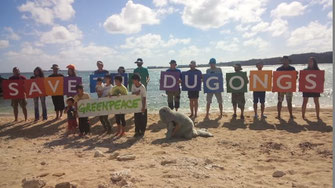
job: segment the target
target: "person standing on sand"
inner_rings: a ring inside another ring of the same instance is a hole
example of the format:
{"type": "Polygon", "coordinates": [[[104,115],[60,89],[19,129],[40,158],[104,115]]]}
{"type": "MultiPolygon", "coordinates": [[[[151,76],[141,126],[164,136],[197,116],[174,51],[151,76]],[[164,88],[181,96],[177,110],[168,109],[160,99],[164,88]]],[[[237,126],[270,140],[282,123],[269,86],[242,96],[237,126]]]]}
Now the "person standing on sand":
{"type": "MultiPolygon", "coordinates": [[[[177,112],[180,105],[180,96],[181,92],[179,87],[177,91],[166,91],[167,97],[168,105],[171,110],[175,109],[177,112]]],[[[179,74],[178,86],[179,86],[180,81],[181,77],[181,73],[180,69],[176,68],[177,66],[177,64],[175,60],[171,60],[169,64],[170,64],[170,68],[165,71],[168,72],[178,72],[179,74]]]]}
{"type": "MultiPolygon", "coordinates": [[[[277,119],[281,119],[281,115],[282,103],[284,99],[284,98],[286,94],[286,99],[289,112],[290,116],[290,119],[293,119],[294,117],[292,111],[292,102],[293,92],[278,92],[278,99],[277,108],[278,114],[277,119]]],[[[291,62],[291,61],[288,56],[282,56],[284,57],[280,60],[282,61],[283,65],[276,69],[278,70],[275,71],[296,71],[298,75],[298,73],[294,67],[289,65],[291,62]]]]}
{"type": "MultiPolygon", "coordinates": [[[[111,82],[112,82],[112,79],[110,75],[108,74],[106,74],[104,78],[105,84],[102,90],[101,95],[99,98],[107,97],[109,96],[109,92],[112,88],[113,86],[111,82]]],[[[99,116],[99,119],[104,128],[104,132],[108,133],[106,134],[111,134],[112,128],[112,126],[108,118],[108,115],[102,115],[104,116],[99,116]]]]}
{"type": "MultiPolygon", "coordinates": [[[[62,118],[63,110],[65,109],[64,96],[62,95],[58,95],[60,96],[51,96],[54,107],[54,109],[56,113],[56,119],[62,118]]],[[[58,65],[57,64],[53,64],[51,68],[53,71],[53,73],[48,77],[64,77],[63,74],[58,73],[59,69],[58,65]]]]}
{"type": "MultiPolygon", "coordinates": [[[[212,102],[213,95],[215,95],[216,98],[219,105],[220,113],[220,119],[223,115],[223,107],[222,92],[217,92],[215,93],[207,93],[206,99],[207,103],[206,108],[206,114],[205,119],[207,119],[209,118],[209,114],[210,106],[212,102]]],[[[209,62],[210,68],[206,70],[206,74],[222,74],[222,72],[221,68],[217,68],[216,65],[216,60],[215,58],[211,58],[209,62]]]]}
{"type": "MultiPolygon", "coordinates": [[[[320,106],[319,101],[320,93],[317,93],[303,92],[303,96],[302,113],[302,118],[305,119],[306,119],[305,116],[306,107],[308,102],[309,97],[312,97],[314,100],[315,107],[317,119],[320,120],[319,112],[320,110],[320,106]]],[[[318,66],[318,64],[315,58],[314,57],[310,57],[309,59],[307,68],[303,70],[320,70],[318,66]]]]}
{"type": "Polygon", "coordinates": [[[134,73],[138,73],[139,74],[141,78],[141,82],[145,87],[147,90],[147,84],[148,84],[150,80],[149,76],[148,69],[143,67],[142,64],[143,66],[143,60],[140,58],[139,58],[135,61],[135,65],[136,63],[138,67],[135,70],[134,68],[134,73]]]}
{"type": "MultiPolygon", "coordinates": [[[[197,116],[198,109],[198,105],[199,91],[188,91],[188,97],[190,101],[190,105],[191,115],[188,117],[192,118],[194,116],[195,119],[197,116]]],[[[201,71],[197,69],[196,68],[196,63],[195,61],[191,61],[189,65],[190,68],[191,69],[186,72],[195,72],[193,73],[199,72],[201,75],[201,71]]]]}
{"type": "MultiPolygon", "coordinates": [[[[244,92],[240,92],[236,93],[232,93],[232,99],[233,109],[234,111],[233,118],[236,118],[237,116],[237,112],[236,114],[237,107],[240,108],[241,112],[240,118],[243,119],[244,119],[244,115],[245,101],[245,97],[244,92]]],[[[234,67],[235,72],[241,72],[243,70],[241,64],[235,64],[234,67]]]]}
{"type": "MultiPolygon", "coordinates": [[[[254,114],[255,112],[254,118],[258,118],[257,111],[257,107],[258,101],[260,102],[261,106],[261,118],[263,119],[267,117],[264,114],[265,104],[265,100],[266,92],[264,91],[254,91],[253,94],[253,102],[254,114]]],[[[256,66],[259,72],[260,71],[261,71],[263,67],[264,63],[261,61],[256,64],[256,66]]]]}
{"type": "Polygon", "coordinates": [[[68,70],[68,77],[76,77],[76,73],[75,66],[74,64],[70,64],[66,67],[68,70]]]}
{"type": "MultiPolygon", "coordinates": [[[[80,136],[86,135],[90,133],[90,128],[89,121],[88,117],[79,117],[78,120],[79,120],[79,124],[80,136]]],[[[90,95],[85,92],[84,91],[84,87],[81,85],[77,85],[76,88],[78,94],[73,97],[73,98],[75,102],[75,106],[77,110],[78,108],[78,103],[80,100],[89,99],[90,99],[90,95]]]]}
{"type": "MultiPolygon", "coordinates": [[[[15,122],[18,121],[18,105],[20,105],[25,118],[25,121],[27,121],[27,112],[26,105],[27,107],[27,102],[26,98],[22,98],[24,99],[12,99],[11,101],[11,105],[13,108],[15,120],[14,120],[15,122]]],[[[10,77],[9,80],[26,80],[26,77],[20,74],[20,71],[18,67],[14,67],[13,70],[13,76],[10,77]]]]}
{"type": "Polygon", "coordinates": [[[147,124],[147,105],[146,98],[147,98],[146,94],[147,92],[144,86],[140,81],[141,79],[139,75],[138,74],[134,74],[131,78],[134,84],[133,84],[131,89],[132,93],[133,94],[141,96],[142,107],[141,112],[137,113],[134,113],[135,130],[135,134],[134,137],[144,136],[147,124]]]}
{"type": "Polygon", "coordinates": [[[93,73],[96,74],[109,74],[109,71],[108,71],[104,69],[103,68],[104,65],[102,61],[97,61],[97,64],[96,62],[98,69],[93,73]]]}
{"type": "MultiPolygon", "coordinates": [[[[39,99],[40,99],[42,107],[42,114],[43,120],[47,120],[47,111],[46,104],[45,99],[46,101],[46,96],[39,96],[41,97],[37,97],[33,98],[34,103],[35,121],[35,122],[39,120],[39,99]]],[[[33,72],[34,74],[35,75],[31,77],[31,79],[44,78],[44,74],[41,68],[40,67],[36,67],[33,72]]]]}

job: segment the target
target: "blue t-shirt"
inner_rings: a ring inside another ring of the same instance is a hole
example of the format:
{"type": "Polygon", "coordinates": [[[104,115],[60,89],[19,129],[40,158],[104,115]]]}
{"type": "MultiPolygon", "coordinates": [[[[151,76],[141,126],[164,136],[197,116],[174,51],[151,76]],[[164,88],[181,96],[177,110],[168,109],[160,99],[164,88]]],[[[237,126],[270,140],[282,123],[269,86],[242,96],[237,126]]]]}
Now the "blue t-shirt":
{"type": "Polygon", "coordinates": [[[288,67],[284,67],[283,65],[281,66],[278,68],[277,67],[277,71],[295,71],[296,69],[292,66],[288,65],[288,67]]]}
{"type": "Polygon", "coordinates": [[[172,69],[170,68],[165,71],[167,72],[179,72],[179,77],[181,80],[181,74],[182,76],[181,70],[176,68],[177,69],[172,69]]]}

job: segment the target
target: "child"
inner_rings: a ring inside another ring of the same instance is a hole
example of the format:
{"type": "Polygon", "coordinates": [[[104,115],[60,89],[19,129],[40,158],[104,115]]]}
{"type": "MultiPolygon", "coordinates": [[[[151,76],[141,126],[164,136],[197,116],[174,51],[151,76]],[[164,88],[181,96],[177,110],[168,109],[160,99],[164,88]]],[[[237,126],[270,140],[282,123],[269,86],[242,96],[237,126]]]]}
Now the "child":
{"type": "MultiPolygon", "coordinates": [[[[101,96],[98,98],[107,97],[109,96],[109,91],[110,91],[112,87],[111,80],[112,80],[110,75],[108,74],[106,74],[104,78],[105,82],[105,84],[101,93],[101,96]]],[[[99,116],[99,119],[104,128],[104,132],[108,133],[106,134],[111,134],[112,131],[111,128],[112,127],[110,122],[108,118],[108,115],[102,115],[104,116],[99,116]]]]}
{"type": "MultiPolygon", "coordinates": [[[[78,117],[79,123],[80,136],[87,135],[90,131],[90,129],[88,117],[80,117],[79,119],[78,117]]],[[[89,99],[90,99],[90,95],[85,92],[84,93],[83,86],[81,85],[77,85],[76,88],[78,94],[74,96],[75,106],[77,109],[77,104],[80,100],[89,99]]]]}
{"type": "MultiPolygon", "coordinates": [[[[122,76],[118,75],[114,77],[115,82],[115,86],[110,90],[109,95],[112,96],[126,95],[128,94],[127,89],[122,83],[122,76]]],[[[126,126],[125,118],[125,114],[115,114],[116,124],[117,122],[118,129],[115,135],[113,136],[116,136],[120,137],[125,135],[124,131],[124,127],[126,126]]]]}
{"type": "Polygon", "coordinates": [[[76,110],[74,106],[75,101],[74,100],[72,97],[70,97],[66,100],[67,106],[65,109],[64,113],[67,113],[68,130],[68,134],[67,135],[71,134],[75,134],[77,126],[76,114],[76,110]]]}
{"type": "Polygon", "coordinates": [[[95,87],[97,95],[98,95],[98,97],[99,99],[102,95],[103,90],[104,86],[102,81],[104,81],[100,78],[98,78],[96,83],[96,87],[95,87]]]}
{"type": "Polygon", "coordinates": [[[136,113],[134,114],[135,128],[135,133],[134,137],[143,136],[145,132],[147,124],[147,114],[146,95],[146,89],[142,83],[140,82],[141,78],[139,74],[134,74],[131,79],[132,79],[133,83],[131,91],[132,91],[132,94],[139,95],[141,96],[142,100],[142,109],[140,113],[136,113]]]}
{"type": "MultiPolygon", "coordinates": [[[[236,111],[238,106],[239,109],[240,107],[241,113],[240,117],[243,121],[244,117],[244,114],[245,102],[245,97],[244,92],[240,92],[236,93],[232,93],[232,99],[233,109],[234,111],[233,118],[236,118],[237,116],[236,111]]],[[[235,64],[234,67],[235,72],[240,72],[242,71],[242,67],[241,64],[235,64]]]]}

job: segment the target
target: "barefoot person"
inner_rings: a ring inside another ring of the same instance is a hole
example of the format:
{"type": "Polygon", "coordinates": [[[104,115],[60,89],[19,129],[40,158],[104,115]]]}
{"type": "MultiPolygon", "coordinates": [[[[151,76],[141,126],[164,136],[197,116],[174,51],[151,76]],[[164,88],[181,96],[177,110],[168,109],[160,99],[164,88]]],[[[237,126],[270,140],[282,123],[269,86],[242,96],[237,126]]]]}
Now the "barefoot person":
{"type": "MultiPolygon", "coordinates": [[[[43,120],[47,120],[47,114],[46,101],[46,97],[44,96],[40,96],[42,97],[37,97],[33,98],[34,103],[35,121],[38,121],[40,117],[39,112],[39,100],[40,98],[42,109],[42,114],[43,120]]],[[[31,79],[44,78],[44,74],[41,68],[40,67],[36,67],[33,72],[34,74],[35,75],[31,77],[31,79]]]]}
{"type": "MultiPolygon", "coordinates": [[[[188,91],[188,97],[190,101],[190,107],[191,113],[190,117],[192,118],[192,117],[196,118],[197,116],[198,109],[198,105],[199,91],[188,91]]],[[[197,69],[196,68],[196,63],[195,61],[191,61],[189,65],[190,69],[190,70],[187,71],[189,72],[193,72],[195,73],[200,72],[201,75],[201,71],[197,69]]]]}
{"type": "MultiPolygon", "coordinates": [[[[79,120],[79,124],[80,136],[87,135],[90,133],[90,127],[88,117],[79,117],[78,120],[79,120]]],[[[84,87],[81,85],[77,85],[76,88],[78,94],[73,97],[73,98],[75,102],[75,106],[77,110],[78,108],[78,103],[80,100],[89,99],[90,99],[90,95],[85,92],[84,91],[84,87]]]]}
{"type": "MultiPolygon", "coordinates": [[[[320,94],[321,93],[317,93],[303,92],[303,96],[302,113],[302,118],[305,119],[306,119],[305,116],[306,107],[308,102],[309,97],[312,97],[314,100],[316,114],[318,121],[320,118],[319,114],[320,108],[319,100],[320,94]]],[[[303,70],[320,70],[318,66],[318,64],[315,58],[314,57],[310,57],[309,59],[307,68],[303,70]]]]}
{"type": "MultiPolygon", "coordinates": [[[[18,121],[18,105],[20,105],[25,118],[25,121],[27,121],[27,111],[26,107],[27,103],[26,98],[21,98],[23,99],[12,99],[11,101],[11,105],[13,108],[14,113],[15,121],[18,121]]],[[[20,74],[20,72],[19,68],[15,67],[13,69],[13,76],[10,77],[9,80],[26,80],[26,77],[20,74]]]]}
{"type": "Polygon", "coordinates": [[[140,58],[139,58],[135,61],[135,65],[136,63],[138,67],[135,70],[134,68],[134,73],[138,73],[139,74],[141,78],[141,82],[145,87],[147,90],[147,85],[150,80],[149,76],[148,69],[143,67],[142,64],[143,66],[143,60],[140,58]]]}
{"type": "MultiPolygon", "coordinates": [[[[177,112],[180,106],[180,96],[181,92],[179,87],[178,90],[174,91],[166,91],[167,97],[168,105],[172,111],[174,108],[177,112]]],[[[179,79],[181,78],[181,73],[180,69],[177,69],[177,64],[175,60],[171,60],[169,64],[170,64],[170,68],[165,71],[170,72],[178,72],[179,74],[179,79]]],[[[178,84],[180,83],[180,79],[179,81],[178,79],[178,84]]]]}
{"type": "MultiPolygon", "coordinates": [[[[278,114],[277,118],[280,119],[281,117],[282,102],[283,102],[285,95],[286,97],[286,98],[288,109],[290,115],[290,119],[293,119],[294,117],[292,111],[292,102],[293,92],[278,92],[278,101],[277,108],[278,114]]],[[[291,61],[288,56],[283,56],[282,60],[283,65],[278,68],[277,67],[277,71],[296,71],[296,69],[292,66],[289,65],[289,64],[291,61]]]]}
{"type": "MultiPolygon", "coordinates": [[[[245,101],[245,97],[244,92],[238,92],[236,93],[232,93],[232,99],[233,109],[234,111],[233,118],[236,118],[237,116],[237,112],[236,114],[237,108],[237,107],[240,108],[241,112],[240,118],[243,119],[244,119],[244,115],[245,101]]],[[[234,67],[235,72],[241,72],[243,70],[241,64],[235,64],[234,67]]]]}
{"type": "Polygon", "coordinates": [[[67,135],[72,134],[74,135],[76,131],[78,125],[77,124],[77,119],[76,121],[77,113],[76,108],[74,106],[75,101],[74,100],[72,97],[70,97],[66,100],[67,106],[64,111],[67,115],[67,124],[68,122],[67,131],[67,135]]]}
{"type": "MultiPolygon", "coordinates": [[[[103,88],[102,89],[101,94],[99,98],[107,97],[109,96],[109,92],[112,88],[111,80],[112,80],[110,75],[108,74],[106,74],[104,78],[105,82],[105,84],[103,88]]],[[[106,134],[111,134],[112,128],[111,124],[108,118],[108,115],[102,115],[104,116],[99,116],[99,119],[104,128],[104,132],[108,133],[106,134]]]]}
{"type": "Polygon", "coordinates": [[[131,93],[137,95],[141,96],[142,105],[142,109],[141,112],[137,113],[134,114],[135,129],[135,133],[134,137],[143,136],[144,136],[147,124],[147,111],[146,94],[147,92],[144,86],[141,82],[140,79],[141,81],[140,75],[136,74],[134,74],[131,79],[132,79],[133,83],[131,91],[133,92],[131,93]]]}
{"type": "MultiPolygon", "coordinates": [[[[54,107],[54,109],[56,113],[56,118],[54,119],[58,119],[62,117],[63,111],[65,107],[64,98],[63,94],[58,96],[51,96],[54,107]]],[[[64,77],[63,74],[58,73],[59,69],[58,65],[57,64],[53,64],[51,68],[53,71],[53,73],[48,77],[64,77]]]]}
{"type": "MultiPolygon", "coordinates": [[[[209,118],[209,114],[210,106],[212,102],[213,95],[215,95],[216,98],[219,105],[220,115],[221,118],[223,115],[223,107],[222,92],[217,92],[215,93],[207,93],[206,99],[207,101],[206,110],[206,114],[205,119],[207,119],[209,118]]],[[[221,68],[217,68],[216,65],[216,60],[215,58],[211,58],[209,62],[210,68],[206,70],[206,74],[222,74],[222,72],[221,68]]]]}
{"type": "MultiPolygon", "coordinates": [[[[115,82],[115,86],[109,91],[109,95],[112,97],[116,97],[122,95],[127,95],[128,93],[127,89],[122,83],[123,78],[119,75],[118,75],[114,77],[115,82]]],[[[118,129],[116,133],[113,137],[121,137],[125,135],[125,129],[126,123],[125,118],[125,114],[115,114],[115,120],[117,124],[117,129],[118,129]]]]}
{"type": "MultiPolygon", "coordinates": [[[[261,105],[261,119],[266,118],[265,114],[264,116],[265,102],[265,98],[266,92],[264,91],[254,91],[253,94],[253,106],[255,115],[253,116],[256,118],[258,118],[257,109],[257,105],[259,101],[261,105]]],[[[262,70],[263,66],[264,65],[262,61],[256,64],[257,69],[260,71],[262,70]]]]}
{"type": "Polygon", "coordinates": [[[102,61],[97,61],[96,65],[97,63],[97,67],[98,69],[93,73],[96,74],[109,74],[109,71],[108,71],[104,69],[103,70],[104,65],[102,61]]]}

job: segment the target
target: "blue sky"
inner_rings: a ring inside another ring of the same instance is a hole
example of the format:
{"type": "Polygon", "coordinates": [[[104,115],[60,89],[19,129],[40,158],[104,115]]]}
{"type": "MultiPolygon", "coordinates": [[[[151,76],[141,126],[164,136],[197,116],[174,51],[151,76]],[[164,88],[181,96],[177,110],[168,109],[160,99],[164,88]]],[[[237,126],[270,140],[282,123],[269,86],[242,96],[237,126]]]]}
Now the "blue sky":
{"type": "Polygon", "coordinates": [[[332,0],[312,0],[290,1],[260,0],[137,0],[130,1],[126,0],[113,1],[109,0],[89,1],[67,0],[1,0],[0,5],[0,72],[10,72],[13,66],[18,66],[23,71],[32,71],[36,65],[48,70],[54,62],[62,68],[71,63],[76,65],[79,70],[94,70],[96,60],[103,60],[106,69],[116,69],[120,65],[130,68],[135,67],[134,61],[139,57],[143,58],[145,66],[162,65],[167,65],[171,59],[175,59],[178,64],[187,64],[192,60],[196,60],[200,64],[207,63],[210,58],[214,57],[220,62],[287,55],[298,53],[332,51],[332,0]]]}

